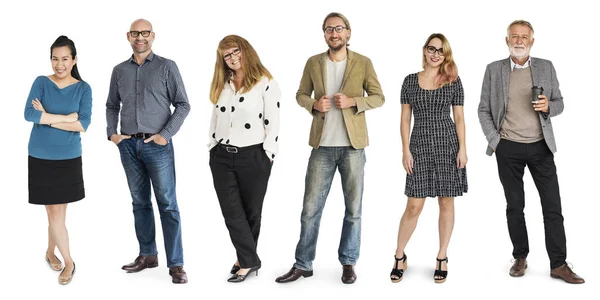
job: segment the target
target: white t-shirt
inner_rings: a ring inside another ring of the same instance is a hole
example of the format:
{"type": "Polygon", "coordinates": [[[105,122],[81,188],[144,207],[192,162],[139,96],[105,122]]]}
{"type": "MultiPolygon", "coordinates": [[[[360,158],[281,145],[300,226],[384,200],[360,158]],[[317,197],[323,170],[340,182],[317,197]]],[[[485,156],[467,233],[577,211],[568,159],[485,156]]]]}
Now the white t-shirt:
{"type": "Polygon", "coordinates": [[[320,143],[320,146],[335,146],[339,147],[351,145],[348,135],[341,109],[335,106],[334,94],[339,92],[342,84],[347,63],[347,58],[339,62],[334,62],[327,58],[327,70],[326,87],[327,95],[331,101],[331,109],[326,113],[323,132],[320,143]]]}

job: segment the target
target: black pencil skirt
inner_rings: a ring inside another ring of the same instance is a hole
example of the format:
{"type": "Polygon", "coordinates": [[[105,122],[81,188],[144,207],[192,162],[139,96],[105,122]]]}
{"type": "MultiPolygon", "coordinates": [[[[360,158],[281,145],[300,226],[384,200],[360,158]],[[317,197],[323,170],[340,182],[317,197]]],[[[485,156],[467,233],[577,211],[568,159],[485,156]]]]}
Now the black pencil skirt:
{"type": "Polygon", "coordinates": [[[49,160],[41,159],[30,156],[28,158],[28,173],[29,203],[34,204],[47,205],[71,203],[83,199],[85,196],[84,185],[82,171],[82,161],[81,157],[63,160],[49,160]]]}

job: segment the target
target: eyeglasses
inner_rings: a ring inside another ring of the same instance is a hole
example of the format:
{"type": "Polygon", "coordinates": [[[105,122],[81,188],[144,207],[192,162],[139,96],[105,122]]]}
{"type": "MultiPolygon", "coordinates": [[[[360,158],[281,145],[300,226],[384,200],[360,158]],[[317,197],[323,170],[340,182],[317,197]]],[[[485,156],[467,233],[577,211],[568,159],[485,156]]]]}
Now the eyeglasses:
{"type": "Polygon", "coordinates": [[[334,29],[336,31],[334,32],[340,33],[345,29],[347,29],[348,28],[340,25],[337,26],[333,27],[330,26],[326,27],[325,27],[324,31],[329,34],[333,33],[334,29]]]}
{"type": "Polygon", "coordinates": [[[130,36],[135,38],[137,37],[141,34],[144,37],[149,37],[151,32],[151,30],[146,30],[142,31],[130,31],[129,34],[132,35],[130,36]]]}
{"type": "Polygon", "coordinates": [[[426,49],[428,53],[433,54],[436,52],[437,52],[439,56],[444,56],[443,48],[440,48],[438,49],[433,46],[426,46],[426,49]]]}
{"type": "Polygon", "coordinates": [[[226,61],[230,60],[232,57],[233,56],[238,56],[240,54],[241,50],[239,48],[235,48],[232,52],[227,54],[223,56],[223,59],[226,61]]]}

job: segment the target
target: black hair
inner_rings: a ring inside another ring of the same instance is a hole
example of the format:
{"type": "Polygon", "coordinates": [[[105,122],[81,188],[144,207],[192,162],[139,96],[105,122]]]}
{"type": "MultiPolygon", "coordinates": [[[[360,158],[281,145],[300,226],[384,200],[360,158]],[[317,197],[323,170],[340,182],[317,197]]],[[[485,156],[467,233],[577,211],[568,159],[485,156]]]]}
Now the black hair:
{"type": "MultiPolygon", "coordinates": [[[[70,48],[72,59],[76,59],[75,58],[77,54],[76,48],[74,42],[66,36],[62,35],[60,35],[51,46],[50,51],[51,51],[51,55],[50,56],[52,60],[52,50],[55,48],[66,46],[70,48]]],[[[82,81],[82,79],[78,71],[77,64],[75,64],[72,69],[71,74],[75,79],[82,81]]]]}

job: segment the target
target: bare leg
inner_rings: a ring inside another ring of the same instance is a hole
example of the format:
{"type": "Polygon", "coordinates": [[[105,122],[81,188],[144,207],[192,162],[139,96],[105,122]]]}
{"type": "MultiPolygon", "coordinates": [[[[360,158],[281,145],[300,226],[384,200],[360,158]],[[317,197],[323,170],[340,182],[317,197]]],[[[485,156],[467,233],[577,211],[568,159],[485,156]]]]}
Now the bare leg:
{"type": "Polygon", "coordinates": [[[423,208],[424,204],[425,198],[416,198],[408,197],[407,203],[405,211],[400,221],[397,242],[396,257],[401,258],[404,254],[404,250],[417,225],[418,218],[423,208]]]}
{"type": "MultiPolygon", "coordinates": [[[[454,224],[454,197],[438,197],[439,207],[439,237],[440,247],[436,258],[443,259],[447,257],[447,251],[452,233],[454,224]]],[[[442,270],[447,270],[447,266],[445,260],[442,264],[442,270]]],[[[436,269],[438,268],[438,264],[436,261],[436,269]]],[[[439,276],[434,279],[442,279],[439,276]]]]}
{"type": "Polygon", "coordinates": [[[74,268],[73,261],[70,254],[68,233],[65,224],[67,204],[59,204],[55,205],[46,205],[47,215],[48,213],[50,239],[56,244],[65,262],[65,266],[61,275],[69,277],[74,268]]]}
{"type": "MultiPolygon", "coordinates": [[[[53,239],[50,230],[50,225],[48,227],[48,247],[45,255],[47,260],[50,262],[50,265],[52,269],[58,271],[62,270],[62,263],[55,254],[56,244],[53,239]]],[[[50,223],[50,219],[48,219],[49,223],[50,223]]]]}

